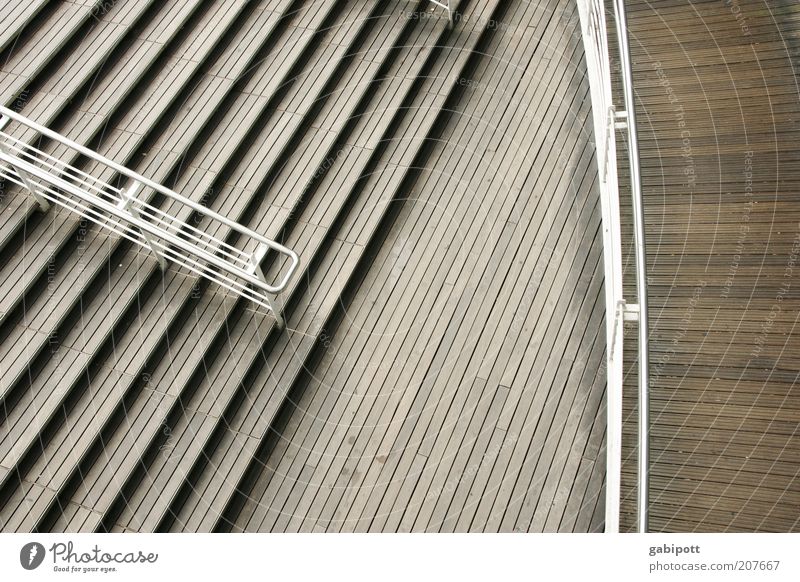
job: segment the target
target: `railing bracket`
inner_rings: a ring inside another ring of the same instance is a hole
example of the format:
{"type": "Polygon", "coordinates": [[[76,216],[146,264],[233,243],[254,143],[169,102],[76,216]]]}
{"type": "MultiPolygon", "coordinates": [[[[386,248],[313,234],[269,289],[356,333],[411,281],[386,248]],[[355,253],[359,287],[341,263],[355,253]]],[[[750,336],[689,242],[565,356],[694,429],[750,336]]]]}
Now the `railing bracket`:
{"type": "MultiPolygon", "coordinates": [[[[120,193],[121,199],[118,205],[119,208],[129,213],[135,221],[143,221],[140,213],[134,204],[136,199],[136,195],[141,187],[140,183],[136,182],[129,190],[122,189],[120,193]]],[[[140,231],[151,251],[156,258],[162,271],[166,271],[167,265],[166,259],[162,253],[158,252],[157,248],[152,237],[147,231],[140,228],[140,231]]]]}
{"type": "Polygon", "coordinates": [[[250,265],[247,270],[252,274],[258,276],[263,279],[263,272],[259,276],[260,270],[260,266],[269,250],[268,246],[262,243],[258,247],[251,256],[250,265]]]}
{"type": "Polygon", "coordinates": [[[640,309],[639,304],[634,304],[624,303],[623,308],[623,319],[626,321],[639,321],[640,317],[640,309]]]}
{"type": "Polygon", "coordinates": [[[615,111],[614,116],[615,121],[614,124],[615,129],[620,130],[628,128],[628,118],[627,111],[615,111]]]}

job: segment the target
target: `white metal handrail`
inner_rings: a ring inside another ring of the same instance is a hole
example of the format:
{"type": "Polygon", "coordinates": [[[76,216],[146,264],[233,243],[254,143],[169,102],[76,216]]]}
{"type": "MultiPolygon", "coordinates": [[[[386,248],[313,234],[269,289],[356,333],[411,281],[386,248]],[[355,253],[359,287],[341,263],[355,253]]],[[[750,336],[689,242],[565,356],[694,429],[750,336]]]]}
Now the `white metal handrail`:
{"type": "Polygon", "coordinates": [[[640,532],[647,532],[649,517],[648,507],[649,475],[649,356],[647,283],[643,201],[637,131],[632,68],[630,56],[626,10],[624,0],[615,0],[615,18],[621,65],[621,72],[625,109],[625,123],[628,139],[628,155],[630,167],[636,271],[637,305],[634,313],[638,323],[638,457],[638,528],[640,532]]]}
{"type": "Polygon", "coordinates": [[[649,435],[649,373],[646,264],[645,257],[644,221],[634,99],[624,0],[614,0],[614,10],[621,65],[624,105],[624,111],[617,111],[613,101],[605,2],[601,0],[577,0],[581,24],[592,103],[595,140],[599,173],[604,240],[604,258],[607,335],[607,419],[606,532],[617,532],[619,528],[622,432],[623,337],[625,320],[637,320],[639,329],[637,347],[639,368],[638,373],[639,388],[638,530],[644,533],[648,528],[649,435]],[[615,129],[627,129],[628,157],[630,166],[636,270],[637,302],[629,304],[625,300],[622,284],[621,229],[615,129]]]}
{"type": "Polygon", "coordinates": [[[295,252],[113,161],[58,134],[7,108],[0,107],[0,178],[16,183],[29,191],[43,211],[53,203],[64,207],[136,244],[149,249],[156,257],[163,270],[170,261],[210,280],[232,292],[270,310],[281,328],[284,323],[278,295],[286,288],[300,261],[295,252]],[[127,187],[119,188],[92,176],[14,137],[5,129],[12,120],[112,170],[126,179],[127,187]],[[260,266],[270,249],[289,261],[278,283],[268,283],[260,266]],[[144,189],[150,189],[176,204],[178,212],[168,212],[149,204],[142,194],[144,189]],[[253,250],[241,250],[210,233],[224,226],[244,237],[244,247],[253,250]],[[178,216],[181,209],[197,213],[203,219],[196,222],[204,227],[192,226],[178,216]]]}

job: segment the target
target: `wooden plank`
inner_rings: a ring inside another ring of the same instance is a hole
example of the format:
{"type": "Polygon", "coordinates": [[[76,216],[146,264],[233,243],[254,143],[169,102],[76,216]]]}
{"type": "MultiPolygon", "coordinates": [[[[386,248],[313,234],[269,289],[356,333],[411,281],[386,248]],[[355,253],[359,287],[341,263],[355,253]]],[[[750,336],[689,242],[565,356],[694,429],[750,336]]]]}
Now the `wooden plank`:
{"type": "Polygon", "coordinates": [[[0,25],[2,28],[0,35],[0,51],[5,50],[11,41],[18,37],[20,33],[24,30],[44,7],[48,3],[47,0],[35,0],[35,1],[24,3],[7,3],[0,7],[0,25]]]}
{"type": "Polygon", "coordinates": [[[95,0],[79,0],[74,2],[62,3],[47,15],[47,20],[13,46],[11,51],[4,60],[2,70],[12,74],[12,76],[0,78],[0,100],[5,103],[11,103],[23,90],[28,80],[38,75],[50,60],[56,57],[92,19],[92,13],[95,0]],[[13,83],[17,79],[22,82],[13,83]]]}

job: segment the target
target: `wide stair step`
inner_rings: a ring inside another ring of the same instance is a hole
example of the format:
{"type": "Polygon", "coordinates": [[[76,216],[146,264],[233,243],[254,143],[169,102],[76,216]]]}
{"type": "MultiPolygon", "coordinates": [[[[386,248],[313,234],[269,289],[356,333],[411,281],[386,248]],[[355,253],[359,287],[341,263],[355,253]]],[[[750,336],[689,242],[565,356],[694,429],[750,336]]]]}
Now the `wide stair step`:
{"type": "MultiPolygon", "coordinates": [[[[57,343],[61,351],[66,351],[68,356],[74,351],[68,347],[78,342],[83,353],[102,357],[102,345],[105,338],[112,339],[114,326],[125,314],[133,296],[122,296],[117,303],[113,305],[113,312],[100,317],[89,317],[88,326],[83,326],[70,336],[70,331],[74,326],[74,321],[70,321],[70,309],[62,309],[59,316],[53,318],[53,313],[48,311],[46,305],[38,310],[31,309],[34,305],[26,306],[26,315],[30,317],[29,313],[38,314],[39,323],[49,326],[57,331],[49,333],[48,337],[58,337],[57,343]],[[64,328],[63,335],[59,335],[59,326],[64,328]],[[95,326],[94,333],[85,328],[95,326]],[[85,345],[88,339],[90,345],[85,345]]],[[[58,380],[60,389],[51,394],[53,383],[47,384],[48,373],[41,374],[35,381],[37,383],[29,387],[26,395],[29,399],[31,394],[42,393],[51,405],[37,413],[40,419],[54,423],[60,422],[55,414],[59,406],[65,406],[74,401],[81,391],[75,389],[76,384],[80,384],[84,371],[79,367],[74,367],[58,380]]],[[[64,285],[64,289],[71,289],[77,291],[74,295],[77,308],[88,307],[87,298],[81,294],[86,292],[85,274],[80,271],[85,267],[83,254],[88,246],[82,241],[77,241],[76,252],[68,257],[73,262],[70,267],[57,272],[68,277],[77,277],[77,282],[84,285],[69,284],[69,279],[56,284],[64,285]]],[[[27,437],[21,440],[31,444],[26,447],[19,442],[15,443],[14,454],[5,461],[13,466],[24,455],[30,453],[36,455],[41,446],[36,435],[31,433],[31,429],[35,430],[40,427],[40,423],[35,423],[26,430],[27,437]]],[[[275,28],[278,24],[281,15],[268,11],[262,11],[263,21],[257,18],[249,21],[249,27],[241,31],[245,38],[256,34],[256,30],[263,34],[265,25],[271,24],[275,28]]],[[[119,270],[123,275],[124,284],[116,289],[117,292],[125,288],[136,291],[138,287],[131,278],[136,272],[139,260],[152,260],[134,253],[132,263],[119,264],[119,270]]],[[[205,59],[214,54],[218,57],[220,53],[209,48],[203,51],[189,43],[184,46],[179,45],[180,54],[201,60],[194,65],[202,70],[205,59]]],[[[105,246],[108,241],[119,245],[119,240],[109,241],[106,235],[99,233],[96,237],[93,252],[110,251],[105,246]]],[[[61,366],[59,357],[51,357],[52,354],[43,354],[46,359],[46,365],[57,373],[64,372],[61,366]]],[[[88,265],[95,270],[98,280],[102,278],[107,259],[98,257],[98,264],[88,265]]],[[[226,33],[225,27],[219,31],[219,21],[208,20],[211,30],[217,29],[221,36],[226,33]]],[[[228,43],[231,51],[241,53],[238,42],[228,43]]],[[[251,51],[253,62],[259,59],[257,45],[251,51]]],[[[250,64],[248,59],[242,59],[238,65],[245,68],[250,64]]],[[[207,118],[213,117],[214,107],[208,109],[207,118]]],[[[232,23],[236,14],[228,14],[226,18],[232,23]]],[[[199,135],[200,129],[189,126],[191,131],[199,135]]],[[[171,80],[166,76],[161,81],[169,85],[171,80]]],[[[183,75],[184,82],[188,82],[192,77],[183,75]]],[[[231,88],[236,84],[234,79],[227,84],[231,88]]],[[[182,85],[173,83],[172,84],[177,90],[182,85]]],[[[39,349],[47,344],[39,341],[39,349]]],[[[30,328],[17,325],[17,329],[28,329],[30,328]]],[[[293,4],[286,2],[283,7],[289,7],[293,4]]],[[[19,409],[23,415],[28,414],[24,409],[19,409]]],[[[178,99],[177,91],[172,99],[178,99]]],[[[41,333],[33,337],[43,338],[41,333]]],[[[105,303],[106,307],[112,307],[112,304],[105,303]]],[[[23,426],[16,422],[14,426],[23,426]]],[[[13,483],[4,483],[13,487],[13,483]]],[[[80,362],[85,363],[85,357],[80,362]]],[[[58,350],[51,350],[54,354],[58,350]]],[[[27,367],[23,364],[23,370],[27,367]]],[[[270,39],[268,34],[265,38],[270,39]]],[[[187,131],[184,127],[183,132],[187,131]]]]}
{"type": "MultiPolygon", "coordinates": [[[[129,365],[142,365],[149,350],[153,350],[159,346],[158,338],[164,337],[166,325],[161,325],[166,322],[168,324],[175,314],[175,310],[170,310],[166,313],[159,313],[163,308],[156,300],[157,310],[152,311],[142,306],[141,315],[146,320],[137,322],[147,327],[149,321],[158,325],[149,336],[156,340],[146,346],[126,344],[131,355],[131,359],[123,353],[124,349],[120,350],[119,344],[116,351],[117,361],[124,369],[129,365]]],[[[262,73],[257,72],[250,83],[259,87],[258,91],[278,91],[284,83],[278,78],[266,75],[274,59],[259,59],[258,65],[262,73]],[[267,81],[265,85],[263,81],[267,81]]],[[[250,116],[252,115],[252,108],[247,106],[254,94],[248,90],[250,86],[249,84],[231,94],[238,104],[223,108],[227,112],[250,116]]],[[[234,135],[228,137],[224,135],[218,136],[209,135],[204,141],[205,145],[200,148],[197,157],[206,156],[203,152],[208,144],[213,149],[230,142],[234,135]]],[[[241,120],[233,119],[222,119],[216,127],[215,131],[226,132],[241,125],[241,120]]],[[[166,296],[171,297],[177,292],[178,296],[189,298],[195,292],[191,284],[184,290],[170,288],[167,282],[166,296]]],[[[317,10],[313,12],[314,17],[306,22],[320,26],[324,19],[324,15],[317,10]]],[[[190,171],[187,175],[187,187],[191,186],[196,189],[195,179],[198,173],[190,171]]],[[[180,286],[186,279],[181,275],[170,273],[169,278],[180,286]]],[[[303,35],[302,41],[310,44],[313,40],[312,35],[307,33],[303,35]]],[[[129,389],[136,380],[135,376],[126,376],[129,389]]],[[[283,72],[289,79],[292,75],[291,66],[283,72]]],[[[260,100],[265,108],[269,105],[270,100],[266,98],[260,100]]],[[[219,163],[218,155],[213,152],[215,164],[219,163]]],[[[281,43],[281,51],[286,50],[287,43],[281,43]]],[[[134,336],[139,337],[140,331],[133,331],[134,336]]],[[[242,130],[239,130],[237,139],[241,139],[242,130]]],[[[228,154],[233,157],[237,152],[233,151],[228,154]]],[[[180,302],[169,301],[173,305],[180,302]]],[[[221,172],[221,168],[213,173],[221,172]]],[[[179,186],[178,190],[186,190],[179,186]]],[[[112,280],[112,287],[116,281],[112,280]]],[[[120,329],[116,333],[123,333],[120,329]]],[[[298,51],[295,45],[293,50],[298,51]]],[[[270,112],[266,108],[264,112],[270,112]]],[[[124,288],[125,284],[119,286],[124,288]]],[[[223,157],[222,162],[227,158],[223,157]]],[[[146,301],[142,296],[141,300],[146,301]]],[[[225,215],[230,215],[227,211],[225,215]]]]}
{"type": "MultiPolygon", "coordinates": [[[[310,208],[301,221],[329,223],[336,241],[332,248],[314,251],[323,254],[318,272],[311,275],[308,288],[298,304],[304,308],[291,318],[289,326],[298,332],[296,339],[288,338],[272,347],[265,362],[258,361],[246,377],[247,393],[237,407],[224,413],[229,427],[221,432],[207,466],[198,480],[188,487],[188,499],[176,514],[172,528],[181,530],[204,531],[215,529],[253,461],[253,457],[242,459],[227,470],[221,455],[240,434],[247,434],[263,442],[293,385],[305,370],[341,299],[341,295],[368,259],[376,242],[382,238],[384,222],[394,201],[405,196],[409,178],[419,166],[426,165],[421,153],[451,107],[447,99],[457,96],[458,82],[474,64],[476,47],[487,31],[482,26],[455,31],[446,38],[440,53],[432,53],[413,78],[414,82],[401,87],[408,93],[405,100],[374,108],[383,116],[388,112],[400,112],[391,122],[394,137],[382,135],[369,150],[383,154],[371,161],[382,165],[382,171],[371,172],[369,164],[343,183],[357,185],[346,208],[347,212],[331,220],[317,207],[310,208]],[[349,271],[338,270],[334,285],[330,284],[329,263],[337,254],[347,259],[349,271]],[[415,135],[415,140],[403,140],[402,135],[415,135]]],[[[320,199],[325,201],[335,194],[342,170],[334,167],[321,186],[326,195],[320,199]]],[[[488,4],[479,15],[466,10],[465,22],[490,22],[499,4],[488,4]]],[[[370,131],[372,125],[366,121],[359,136],[352,142],[368,144],[380,135],[370,131]]]]}

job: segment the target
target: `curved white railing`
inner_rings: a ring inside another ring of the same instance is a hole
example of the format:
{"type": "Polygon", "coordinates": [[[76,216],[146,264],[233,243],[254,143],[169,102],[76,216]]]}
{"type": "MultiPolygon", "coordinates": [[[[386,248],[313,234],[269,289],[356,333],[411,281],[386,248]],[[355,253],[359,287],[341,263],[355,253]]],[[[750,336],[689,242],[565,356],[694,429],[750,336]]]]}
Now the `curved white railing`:
{"type": "Polygon", "coordinates": [[[591,93],[596,152],[599,174],[603,229],[607,341],[607,419],[606,532],[619,532],[622,423],[623,347],[624,320],[638,320],[639,403],[638,516],[638,531],[647,531],[648,512],[649,418],[647,292],[643,210],[632,76],[627,35],[627,25],[623,0],[614,0],[614,10],[619,48],[624,104],[624,111],[617,111],[613,103],[605,2],[601,0],[577,0],[591,93]],[[616,129],[626,129],[631,177],[634,241],[636,260],[637,303],[631,305],[625,301],[622,282],[621,234],[616,142],[616,129]]]}
{"type": "Polygon", "coordinates": [[[234,293],[270,310],[281,328],[284,323],[277,295],[284,290],[299,264],[299,258],[292,250],[216,213],[211,210],[48,129],[7,108],[0,107],[0,177],[26,188],[44,211],[53,203],[70,210],[116,234],[152,251],[163,270],[170,261],[210,280],[234,293]],[[12,120],[30,129],[38,135],[51,139],[113,171],[127,180],[127,187],[119,188],[90,175],[26,143],[7,132],[6,128],[12,120]],[[267,283],[260,265],[270,250],[284,257],[283,275],[277,283],[267,283]],[[226,227],[242,236],[242,249],[229,244],[212,233],[226,227]],[[165,211],[150,204],[145,200],[157,192],[173,203],[165,211]],[[195,213],[194,225],[188,223],[186,218],[195,213]],[[142,192],[147,189],[152,191],[146,198],[142,192]]]}

